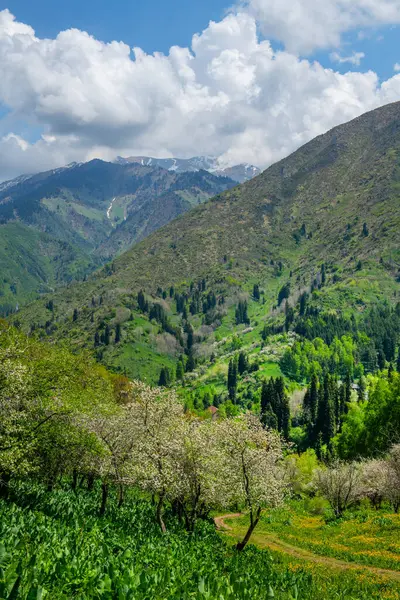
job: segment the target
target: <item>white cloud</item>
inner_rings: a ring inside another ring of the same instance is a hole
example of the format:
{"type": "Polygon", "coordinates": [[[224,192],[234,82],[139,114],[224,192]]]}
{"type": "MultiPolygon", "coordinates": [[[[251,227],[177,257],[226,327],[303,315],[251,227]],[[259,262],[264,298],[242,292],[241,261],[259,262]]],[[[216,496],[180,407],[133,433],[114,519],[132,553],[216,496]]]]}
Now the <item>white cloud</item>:
{"type": "Polygon", "coordinates": [[[104,43],[77,29],[62,32],[54,39],[39,39],[30,27],[17,22],[7,10],[0,13],[0,103],[9,108],[6,122],[8,135],[0,139],[0,179],[95,157],[110,159],[117,155],[139,154],[186,157],[201,154],[221,155],[224,163],[250,162],[264,167],[281,158],[315,136],[336,125],[384,103],[400,99],[400,74],[381,84],[376,74],[352,72],[341,74],[286,51],[275,52],[268,41],[259,41],[255,18],[247,12],[232,13],[218,23],[212,22],[204,32],[194,36],[191,48],[172,47],[168,55],[157,53],[151,56],[137,48],[133,51],[121,42],[104,43]],[[23,121],[44,132],[41,139],[33,144],[25,140],[18,129],[9,125],[23,121]]]}
{"type": "Polygon", "coordinates": [[[341,56],[338,52],[334,52],[330,54],[330,58],[332,62],[336,62],[340,64],[348,63],[353,65],[358,66],[361,64],[361,60],[365,57],[365,53],[361,52],[353,52],[353,54],[349,56],[345,57],[341,56]]]}
{"type": "Polygon", "coordinates": [[[358,29],[400,24],[400,0],[246,0],[244,4],[260,23],[261,29],[267,38],[280,40],[288,51],[303,54],[308,54],[317,49],[339,47],[342,35],[347,32],[358,29]]]}
{"type": "Polygon", "coordinates": [[[400,72],[400,63],[395,63],[394,66],[394,71],[396,72],[400,72]]]}

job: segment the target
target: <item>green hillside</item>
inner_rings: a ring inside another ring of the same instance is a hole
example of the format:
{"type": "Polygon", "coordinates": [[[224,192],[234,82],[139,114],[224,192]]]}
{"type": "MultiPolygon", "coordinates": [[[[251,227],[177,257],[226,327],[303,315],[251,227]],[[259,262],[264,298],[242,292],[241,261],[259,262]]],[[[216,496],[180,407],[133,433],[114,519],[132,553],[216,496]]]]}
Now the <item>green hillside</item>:
{"type": "Polygon", "coordinates": [[[97,266],[127,249],[136,241],[145,237],[180,214],[218,193],[235,185],[234,181],[205,172],[177,174],[157,167],[148,167],[135,164],[120,165],[94,160],[88,163],[79,164],[21,179],[0,186],[0,219],[5,244],[8,240],[5,231],[18,229],[12,252],[6,252],[2,258],[0,275],[4,275],[3,292],[4,297],[8,289],[5,285],[12,275],[19,281],[10,298],[4,298],[4,304],[7,308],[2,314],[19,304],[23,304],[58,284],[76,278],[81,279],[97,266]],[[48,260],[49,250],[42,243],[41,232],[47,233],[47,245],[51,244],[54,261],[48,260]],[[28,276],[20,281],[20,272],[28,271],[28,276]],[[30,258],[25,260],[26,248],[30,258]],[[36,263],[37,269],[31,265],[32,260],[36,263]],[[66,267],[66,261],[75,265],[66,267]],[[78,259],[79,267],[75,264],[78,259]]]}
{"type": "MultiPolygon", "coordinates": [[[[70,286],[54,297],[53,327],[46,334],[56,338],[68,336],[75,345],[92,348],[96,332],[107,324],[113,332],[118,324],[122,331],[121,341],[96,350],[100,358],[113,367],[154,381],[158,376],[161,361],[170,366],[184,350],[186,332],[176,334],[186,322],[176,304],[176,292],[185,294],[187,310],[194,299],[199,306],[187,319],[205,347],[241,329],[235,322],[235,308],[241,299],[248,299],[252,327],[256,322],[257,340],[267,320],[283,321],[282,311],[274,312],[279,289],[288,284],[290,303],[294,306],[303,291],[312,292],[311,303],[319,310],[336,310],[344,313],[361,312],[369,305],[383,298],[394,302],[398,291],[400,205],[398,201],[400,186],[400,103],[395,103],[362,116],[315,139],[250,182],[219,195],[155,232],[91,277],[86,283],[70,286]],[[168,332],[157,320],[138,310],[137,295],[140,289],[146,290],[150,302],[160,302],[171,326],[168,332]],[[203,312],[203,302],[210,292],[216,296],[218,304],[203,312]],[[252,302],[251,295],[255,283],[262,291],[262,302],[252,302]],[[196,295],[194,291],[204,278],[205,284],[196,295]],[[71,326],[74,308],[79,315],[71,326]]],[[[43,301],[25,310],[18,318],[24,326],[42,327],[50,318],[43,301]]]]}
{"type": "Polygon", "coordinates": [[[86,255],[81,249],[66,242],[59,241],[48,235],[20,223],[9,223],[0,225],[0,314],[6,314],[14,311],[17,305],[34,300],[38,295],[52,292],[57,285],[62,284],[81,278],[91,270],[95,268],[96,262],[86,255]]]}

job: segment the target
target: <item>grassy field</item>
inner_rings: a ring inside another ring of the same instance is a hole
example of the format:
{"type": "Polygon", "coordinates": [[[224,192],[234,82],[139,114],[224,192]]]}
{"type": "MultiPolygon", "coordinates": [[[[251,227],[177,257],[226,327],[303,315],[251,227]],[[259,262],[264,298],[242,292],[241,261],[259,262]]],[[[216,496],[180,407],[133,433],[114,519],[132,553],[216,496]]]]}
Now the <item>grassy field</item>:
{"type": "MultiPolygon", "coordinates": [[[[264,513],[252,537],[252,543],[260,548],[268,549],[280,562],[284,562],[292,572],[304,571],[309,572],[328,590],[337,578],[342,578],[359,583],[360,587],[367,586],[371,591],[371,597],[388,598],[400,598],[400,515],[394,514],[385,509],[377,511],[366,506],[362,506],[357,510],[347,512],[343,518],[338,520],[333,518],[323,501],[319,500],[293,501],[281,508],[264,513]]],[[[222,525],[225,530],[225,535],[239,539],[248,527],[248,518],[244,516],[223,519],[222,525]]]]}
{"type": "Polygon", "coordinates": [[[211,523],[201,523],[194,534],[188,535],[170,513],[166,514],[167,534],[162,536],[155,522],[152,503],[136,493],[129,494],[123,507],[118,509],[113,491],[106,515],[101,518],[97,515],[101,490],[96,488],[92,494],[80,489],[75,495],[66,482],[61,488],[48,493],[41,486],[27,483],[14,485],[10,501],[0,500],[0,598],[28,600],[36,599],[61,600],[117,599],[142,600],[265,600],[269,598],[284,600],[395,600],[400,597],[398,584],[387,577],[380,577],[365,570],[351,571],[332,569],[276,551],[267,551],[250,546],[240,553],[232,548],[231,539],[222,540],[211,523]]]}

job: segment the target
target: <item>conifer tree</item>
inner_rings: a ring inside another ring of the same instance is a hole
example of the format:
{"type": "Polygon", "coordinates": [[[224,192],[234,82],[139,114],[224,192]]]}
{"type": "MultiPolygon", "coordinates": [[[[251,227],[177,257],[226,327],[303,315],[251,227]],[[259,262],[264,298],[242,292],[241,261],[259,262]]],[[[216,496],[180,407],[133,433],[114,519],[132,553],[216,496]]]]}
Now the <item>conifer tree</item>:
{"type": "Polygon", "coordinates": [[[181,380],[183,379],[184,373],[184,366],[182,360],[180,359],[177,364],[176,371],[176,379],[180,381],[181,380]]]}
{"type": "Polygon", "coordinates": [[[238,359],[238,371],[239,375],[241,375],[248,370],[248,363],[247,358],[244,352],[240,352],[238,359]]]}
{"type": "Polygon", "coordinates": [[[73,320],[74,322],[77,321],[78,317],[78,310],[76,307],[73,312],[73,320]]]}
{"type": "Polygon", "coordinates": [[[320,389],[317,423],[317,433],[322,433],[322,439],[327,445],[334,436],[336,432],[335,413],[335,404],[333,392],[332,377],[327,373],[324,378],[323,385],[320,389]]]}
{"type": "Polygon", "coordinates": [[[254,284],[253,289],[253,297],[255,301],[259,301],[260,299],[260,291],[259,286],[258,284],[254,284]]]}
{"type": "Polygon", "coordinates": [[[311,377],[310,394],[310,409],[311,419],[314,424],[317,418],[318,408],[318,379],[315,373],[311,377]]]}
{"type": "Polygon", "coordinates": [[[186,372],[191,372],[195,369],[196,365],[196,362],[191,349],[189,352],[188,359],[186,365],[186,372]]]}
{"type": "Polygon", "coordinates": [[[138,299],[137,297],[138,305],[139,309],[143,312],[145,312],[146,303],[145,296],[142,290],[140,290],[138,294],[138,299]]]}
{"type": "Polygon", "coordinates": [[[115,344],[117,344],[120,342],[121,338],[121,327],[120,323],[117,323],[115,333],[115,344]]]}
{"type": "Polygon", "coordinates": [[[237,384],[237,362],[236,358],[230,359],[228,370],[228,381],[227,383],[229,398],[234,402],[236,398],[237,384]]]}
{"type": "Polygon", "coordinates": [[[163,367],[161,370],[158,385],[161,387],[166,387],[170,385],[171,381],[170,373],[168,367],[163,367]]]}

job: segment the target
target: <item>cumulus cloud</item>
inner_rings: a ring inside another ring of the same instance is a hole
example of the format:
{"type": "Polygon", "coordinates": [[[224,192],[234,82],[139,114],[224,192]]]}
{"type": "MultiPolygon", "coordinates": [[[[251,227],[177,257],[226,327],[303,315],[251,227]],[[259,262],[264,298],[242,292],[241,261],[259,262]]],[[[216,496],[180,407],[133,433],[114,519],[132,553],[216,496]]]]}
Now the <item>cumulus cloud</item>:
{"type": "Polygon", "coordinates": [[[396,72],[400,72],[400,63],[395,63],[394,67],[394,71],[396,72]]]}
{"type": "Polygon", "coordinates": [[[220,22],[211,22],[205,31],[193,37],[191,48],[172,47],[168,55],[157,53],[150,55],[137,48],[131,49],[122,42],[103,43],[85,32],[74,29],[62,32],[54,39],[39,39],[31,27],[17,22],[8,10],[0,12],[0,104],[7,107],[7,135],[0,139],[0,179],[26,172],[31,172],[97,157],[109,160],[117,155],[190,156],[207,153],[220,156],[223,164],[249,162],[265,167],[331,127],[384,103],[400,99],[400,74],[381,84],[375,72],[341,74],[287,51],[275,51],[269,41],[259,38],[255,16],[248,10],[230,14],[220,22]],[[22,120],[43,133],[38,141],[31,142],[10,126],[22,120]]]}
{"type": "Polygon", "coordinates": [[[365,57],[365,53],[361,52],[353,52],[352,55],[345,57],[341,56],[338,52],[334,52],[330,54],[330,58],[332,62],[336,62],[340,64],[347,63],[349,63],[353,65],[358,66],[361,64],[361,60],[365,57]]]}
{"type": "Polygon", "coordinates": [[[259,22],[262,30],[266,37],[282,41],[288,51],[303,54],[308,54],[317,49],[339,47],[342,35],[352,30],[389,25],[395,25],[400,23],[400,0],[325,0],[321,1],[311,0],[248,0],[243,4],[259,22]]]}

